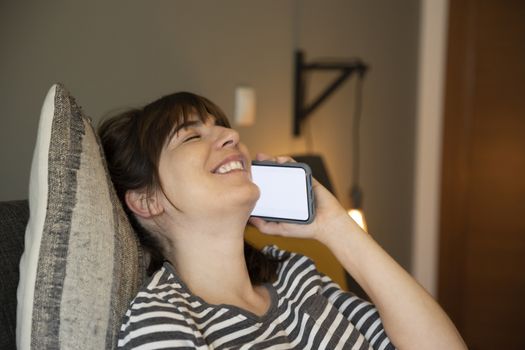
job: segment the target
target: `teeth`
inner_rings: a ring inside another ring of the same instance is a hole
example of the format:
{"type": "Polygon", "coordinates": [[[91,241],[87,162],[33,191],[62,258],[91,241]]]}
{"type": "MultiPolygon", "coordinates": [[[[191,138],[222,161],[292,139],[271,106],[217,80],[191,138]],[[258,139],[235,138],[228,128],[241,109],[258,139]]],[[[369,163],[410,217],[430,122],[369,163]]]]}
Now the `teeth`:
{"type": "Polygon", "coordinates": [[[229,172],[233,170],[245,170],[241,161],[233,161],[223,165],[217,169],[217,173],[222,174],[228,173],[229,172]]]}

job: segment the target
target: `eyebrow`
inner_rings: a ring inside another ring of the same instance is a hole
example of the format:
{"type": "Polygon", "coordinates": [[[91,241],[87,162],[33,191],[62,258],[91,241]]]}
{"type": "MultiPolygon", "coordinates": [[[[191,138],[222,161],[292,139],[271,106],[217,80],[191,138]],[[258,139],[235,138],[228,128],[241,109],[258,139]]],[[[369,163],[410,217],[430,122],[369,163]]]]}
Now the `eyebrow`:
{"type": "MultiPolygon", "coordinates": [[[[202,120],[190,120],[192,121],[187,121],[181,124],[176,126],[170,134],[167,140],[168,143],[177,135],[180,130],[185,129],[199,127],[205,124],[202,120]]],[[[222,123],[217,118],[213,118],[214,120],[214,125],[222,126],[222,123]]]]}
{"type": "Polygon", "coordinates": [[[193,121],[187,121],[183,123],[178,125],[171,131],[166,139],[166,144],[168,144],[172,142],[172,141],[181,129],[185,129],[193,127],[196,127],[203,124],[200,120],[197,120],[193,121]]]}
{"type": "Polygon", "coordinates": [[[179,125],[174,129],[172,133],[172,137],[176,134],[182,129],[186,129],[203,125],[203,122],[199,120],[196,120],[192,121],[187,121],[179,125]]]}

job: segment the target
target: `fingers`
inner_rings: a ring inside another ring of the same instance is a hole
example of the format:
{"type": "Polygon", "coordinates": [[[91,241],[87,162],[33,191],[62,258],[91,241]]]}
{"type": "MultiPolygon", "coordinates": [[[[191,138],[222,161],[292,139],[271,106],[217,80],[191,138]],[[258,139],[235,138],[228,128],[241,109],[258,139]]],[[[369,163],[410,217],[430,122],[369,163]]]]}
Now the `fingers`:
{"type": "Polygon", "coordinates": [[[274,159],[273,157],[267,154],[263,153],[257,153],[256,156],[256,160],[260,161],[264,161],[269,160],[273,161],[274,159]]]}
{"type": "Polygon", "coordinates": [[[250,217],[249,222],[254,225],[257,229],[263,233],[271,235],[280,235],[282,231],[281,225],[279,224],[280,223],[267,221],[263,219],[255,217],[250,217]]]}
{"type": "Polygon", "coordinates": [[[256,156],[256,160],[261,161],[273,161],[279,163],[279,164],[291,162],[296,162],[295,160],[288,156],[280,156],[274,157],[264,153],[257,153],[256,156]]]}
{"type": "Polygon", "coordinates": [[[288,156],[278,156],[277,158],[277,162],[279,163],[283,163],[296,162],[294,159],[288,156]]]}

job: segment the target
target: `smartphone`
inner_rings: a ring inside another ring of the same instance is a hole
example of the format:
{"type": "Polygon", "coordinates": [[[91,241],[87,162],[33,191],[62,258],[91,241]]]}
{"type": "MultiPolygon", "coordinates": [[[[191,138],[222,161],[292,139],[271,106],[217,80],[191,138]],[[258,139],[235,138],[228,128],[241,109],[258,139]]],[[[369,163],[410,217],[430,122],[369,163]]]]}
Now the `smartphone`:
{"type": "Polygon", "coordinates": [[[259,217],[269,221],[289,222],[303,224],[307,224],[313,221],[315,214],[314,196],[313,195],[311,170],[307,164],[301,163],[280,163],[265,161],[253,161],[251,169],[253,182],[260,188],[260,197],[257,202],[251,216],[259,217]]]}

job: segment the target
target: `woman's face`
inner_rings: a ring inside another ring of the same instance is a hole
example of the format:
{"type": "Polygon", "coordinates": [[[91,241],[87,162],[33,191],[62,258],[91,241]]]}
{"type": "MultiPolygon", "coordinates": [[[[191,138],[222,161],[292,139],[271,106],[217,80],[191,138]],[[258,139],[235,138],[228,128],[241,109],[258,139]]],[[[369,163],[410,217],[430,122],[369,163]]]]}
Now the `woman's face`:
{"type": "Polygon", "coordinates": [[[214,116],[208,117],[204,123],[196,116],[189,119],[186,124],[177,126],[172,138],[167,141],[160,155],[159,168],[160,180],[165,197],[178,209],[184,214],[199,219],[215,214],[226,215],[234,211],[245,210],[251,212],[259,196],[259,188],[251,181],[250,160],[247,148],[239,142],[239,135],[235,130],[216,125],[214,116]]]}

